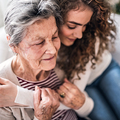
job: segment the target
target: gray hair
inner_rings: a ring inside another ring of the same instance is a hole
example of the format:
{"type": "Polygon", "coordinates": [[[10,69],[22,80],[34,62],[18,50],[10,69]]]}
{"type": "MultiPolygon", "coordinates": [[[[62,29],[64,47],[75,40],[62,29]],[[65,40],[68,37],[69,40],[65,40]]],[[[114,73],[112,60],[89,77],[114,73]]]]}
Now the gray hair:
{"type": "Polygon", "coordinates": [[[18,45],[22,40],[25,36],[26,35],[26,31],[27,27],[28,27],[36,21],[40,19],[46,19],[50,17],[50,16],[54,16],[56,21],[56,22],[58,29],[62,22],[62,19],[60,15],[60,11],[59,7],[55,2],[55,0],[54,1],[52,0],[11,0],[9,3],[7,11],[5,18],[5,27],[6,33],[10,36],[9,45],[18,45]]]}

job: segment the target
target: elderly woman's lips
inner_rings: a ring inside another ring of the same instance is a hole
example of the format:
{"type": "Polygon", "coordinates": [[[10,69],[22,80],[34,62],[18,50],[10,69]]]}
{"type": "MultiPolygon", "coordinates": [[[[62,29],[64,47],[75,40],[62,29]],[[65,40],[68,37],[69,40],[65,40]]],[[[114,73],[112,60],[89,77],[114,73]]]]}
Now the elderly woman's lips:
{"type": "Polygon", "coordinates": [[[52,57],[44,59],[42,60],[50,60],[54,58],[55,56],[52,57]]]}

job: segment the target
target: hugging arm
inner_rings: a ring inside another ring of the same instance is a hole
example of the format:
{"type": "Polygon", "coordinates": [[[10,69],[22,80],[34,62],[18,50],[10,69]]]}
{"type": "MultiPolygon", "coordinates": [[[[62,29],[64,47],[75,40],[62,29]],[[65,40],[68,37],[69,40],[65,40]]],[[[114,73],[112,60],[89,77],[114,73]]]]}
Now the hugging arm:
{"type": "MultiPolygon", "coordinates": [[[[1,101],[0,104],[1,107],[9,106],[16,107],[21,107],[34,108],[34,103],[33,101],[35,97],[33,99],[34,93],[35,95],[34,91],[28,90],[23,88],[19,86],[17,86],[10,81],[2,78],[1,77],[0,81],[1,84],[3,84],[4,81],[5,83],[5,84],[0,86],[0,93],[2,93],[1,89],[1,87],[3,91],[4,89],[4,95],[2,94],[0,94],[1,95],[0,100],[1,101]],[[15,91],[17,91],[17,95],[15,94],[11,94],[12,92],[12,88],[15,91]],[[9,99],[8,95],[12,98],[13,99],[9,99]],[[3,102],[5,101],[6,98],[7,100],[7,102],[3,102]],[[2,79],[3,82],[1,82],[2,79]],[[8,86],[10,87],[5,87],[8,86]],[[27,98],[26,96],[27,93],[27,98]],[[7,82],[5,82],[6,80],[7,82]]],[[[65,102],[61,102],[59,107],[58,108],[59,110],[63,109],[67,109],[71,108],[75,110],[78,114],[79,115],[85,117],[83,116],[87,116],[93,107],[93,102],[91,98],[89,98],[85,93],[85,100],[84,102],[84,97],[83,93],[80,92],[80,93],[83,97],[83,100],[81,104],[80,103],[81,108],[75,108],[75,106],[79,107],[77,106],[78,102],[76,105],[72,104],[71,106],[71,103],[75,103],[75,101],[69,102],[68,104],[70,105],[65,104],[65,102]],[[88,109],[87,112],[83,112],[86,111],[87,108],[88,109]]],[[[73,84],[74,88],[76,87],[73,84]]],[[[79,91],[78,88],[77,90],[79,91]]],[[[71,97],[70,99],[72,99],[71,97]]],[[[76,100],[78,100],[77,98],[76,100]]]]}
{"type": "Polygon", "coordinates": [[[32,101],[33,97],[33,91],[28,90],[18,86],[13,83],[7,79],[0,77],[0,107],[8,107],[6,106],[21,107],[19,106],[24,107],[29,107],[27,106],[31,107],[32,106],[33,108],[33,99],[32,101]],[[30,97],[26,97],[26,94],[30,95],[28,96],[30,97]],[[30,99],[31,96],[31,101],[30,99]],[[20,101],[22,102],[19,102],[20,101]]]}
{"type": "Polygon", "coordinates": [[[17,86],[15,84],[4,78],[0,78],[0,107],[2,107],[16,105],[14,102],[15,100],[16,94],[17,96],[17,86]]]}

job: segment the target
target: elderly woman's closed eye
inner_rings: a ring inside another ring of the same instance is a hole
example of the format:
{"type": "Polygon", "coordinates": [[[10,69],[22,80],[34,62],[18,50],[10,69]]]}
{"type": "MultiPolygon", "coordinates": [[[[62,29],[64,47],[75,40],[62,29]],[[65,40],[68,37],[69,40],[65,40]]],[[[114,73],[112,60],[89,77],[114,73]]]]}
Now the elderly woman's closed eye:
{"type": "MultiPolygon", "coordinates": [[[[16,46],[12,47],[13,50],[17,53],[17,57],[13,60],[12,68],[15,74],[19,77],[24,78],[31,81],[35,81],[37,80],[39,81],[45,79],[46,77],[49,73],[48,71],[54,68],[55,67],[57,54],[60,47],[60,40],[58,36],[58,30],[55,22],[55,18],[52,16],[47,19],[38,20],[28,27],[26,31],[26,34],[22,41],[16,46]],[[39,72],[43,73],[38,77],[38,75],[41,73],[39,72]],[[43,71],[43,70],[47,70],[47,72],[43,71]]],[[[8,38],[10,38],[9,36],[8,38]]]]}

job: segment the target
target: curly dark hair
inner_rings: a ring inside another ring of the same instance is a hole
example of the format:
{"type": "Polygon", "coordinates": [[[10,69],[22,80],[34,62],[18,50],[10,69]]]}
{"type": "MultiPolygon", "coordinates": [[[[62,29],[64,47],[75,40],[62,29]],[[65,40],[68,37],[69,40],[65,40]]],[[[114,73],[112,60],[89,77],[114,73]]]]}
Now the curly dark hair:
{"type": "Polygon", "coordinates": [[[58,0],[58,4],[60,5],[61,10],[61,14],[63,18],[63,21],[65,21],[67,13],[72,9],[77,10],[83,5],[85,6],[89,6],[93,11],[93,14],[91,19],[89,23],[87,24],[86,29],[83,34],[83,36],[79,41],[79,39],[75,41],[73,45],[69,46],[69,47],[62,44],[58,54],[61,59],[60,58],[57,62],[58,67],[64,70],[64,71],[66,75],[67,79],[71,80],[74,76],[76,72],[77,73],[79,80],[80,78],[79,73],[84,73],[85,70],[86,72],[86,65],[89,61],[90,60],[92,64],[91,68],[95,69],[95,64],[100,58],[103,52],[107,49],[109,50],[109,44],[114,44],[115,36],[116,32],[116,28],[114,24],[114,21],[110,18],[111,10],[110,4],[106,1],[108,0],[58,0]],[[100,41],[99,50],[97,56],[95,54],[95,50],[96,36],[98,37],[100,41]]]}

